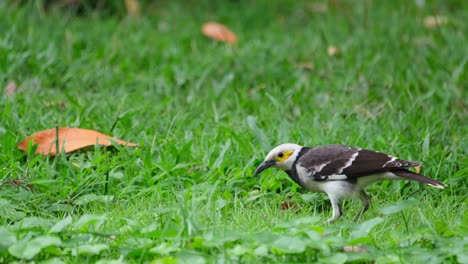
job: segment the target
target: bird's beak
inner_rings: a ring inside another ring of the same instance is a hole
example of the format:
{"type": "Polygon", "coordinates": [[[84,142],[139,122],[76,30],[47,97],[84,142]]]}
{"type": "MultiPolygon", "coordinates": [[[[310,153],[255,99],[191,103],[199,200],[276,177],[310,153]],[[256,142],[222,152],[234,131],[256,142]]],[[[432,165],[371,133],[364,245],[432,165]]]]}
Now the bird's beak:
{"type": "Polygon", "coordinates": [[[259,165],[255,171],[254,176],[256,176],[263,171],[275,165],[276,163],[276,161],[272,160],[268,160],[270,161],[265,161],[259,165]]]}

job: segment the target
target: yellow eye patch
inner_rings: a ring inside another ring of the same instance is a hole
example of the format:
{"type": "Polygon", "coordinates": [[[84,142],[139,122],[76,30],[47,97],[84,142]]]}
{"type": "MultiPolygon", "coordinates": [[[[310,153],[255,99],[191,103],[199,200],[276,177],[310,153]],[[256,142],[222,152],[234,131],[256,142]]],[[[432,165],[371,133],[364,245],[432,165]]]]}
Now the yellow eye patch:
{"type": "Polygon", "coordinates": [[[287,151],[282,152],[278,154],[277,153],[276,160],[277,162],[282,163],[286,160],[292,155],[293,151],[289,150],[287,151]]]}

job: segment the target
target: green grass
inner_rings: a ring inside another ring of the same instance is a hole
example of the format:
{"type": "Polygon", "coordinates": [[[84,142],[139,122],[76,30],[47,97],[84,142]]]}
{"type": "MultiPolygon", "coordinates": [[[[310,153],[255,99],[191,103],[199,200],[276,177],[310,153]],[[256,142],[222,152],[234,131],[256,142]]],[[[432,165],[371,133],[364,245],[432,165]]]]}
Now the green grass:
{"type": "Polygon", "coordinates": [[[14,80],[20,88],[14,96],[0,96],[0,262],[23,262],[27,260],[75,263],[85,262],[118,263],[122,262],[187,263],[347,262],[408,263],[468,263],[467,175],[468,171],[468,7],[465,1],[427,1],[419,8],[414,1],[343,1],[340,6],[329,6],[325,13],[316,12],[309,1],[188,1],[159,1],[146,7],[140,20],[95,13],[77,17],[60,11],[44,13],[31,6],[15,7],[0,3],[0,87],[14,80]],[[440,190],[407,182],[382,182],[367,189],[374,205],[357,224],[351,221],[359,206],[358,202],[346,202],[344,218],[331,225],[323,224],[332,211],[325,195],[307,193],[280,171],[269,170],[256,179],[252,172],[272,147],[285,142],[313,145],[340,143],[388,152],[405,159],[423,161],[422,173],[447,183],[449,188],[440,190]],[[141,148],[93,149],[56,159],[22,152],[15,146],[29,134],[58,126],[89,128],[140,144],[141,148]],[[201,23],[212,19],[228,25],[239,36],[239,43],[231,46],[209,40],[200,33],[201,23]],[[434,28],[424,27],[425,16],[446,16],[448,23],[434,28]],[[344,245],[363,245],[368,253],[341,252],[344,245]],[[326,48],[333,44],[340,49],[339,57],[328,57],[326,48]],[[298,208],[280,210],[281,202],[293,200],[298,208]],[[302,63],[314,63],[311,71],[297,66],[302,63]]]}

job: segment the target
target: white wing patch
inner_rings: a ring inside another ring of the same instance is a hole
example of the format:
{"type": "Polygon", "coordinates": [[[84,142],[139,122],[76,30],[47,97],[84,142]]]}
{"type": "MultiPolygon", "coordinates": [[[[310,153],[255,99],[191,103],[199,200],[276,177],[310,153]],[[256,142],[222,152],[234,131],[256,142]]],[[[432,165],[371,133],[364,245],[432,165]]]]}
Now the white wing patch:
{"type": "Polygon", "coordinates": [[[384,164],[383,163],[382,168],[386,167],[388,164],[396,160],[396,158],[392,156],[388,155],[389,158],[392,158],[384,164]]]}
{"type": "Polygon", "coordinates": [[[330,163],[332,162],[330,161],[331,162],[326,162],[319,165],[315,166],[314,167],[315,172],[320,172],[324,167],[330,163]]]}
{"type": "Polygon", "coordinates": [[[328,180],[343,180],[347,179],[347,176],[344,174],[335,174],[327,176],[328,180]]]}
{"type": "MultiPolygon", "coordinates": [[[[343,171],[345,169],[352,165],[353,161],[356,159],[359,154],[360,149],[361,148],[357,149],[356,153],[353,154],[350,158],[345,164],[337,173],[337,174],[341,174],[343,171]]],[[[346,177],[345,178],[346,180],[346,177]]]]}

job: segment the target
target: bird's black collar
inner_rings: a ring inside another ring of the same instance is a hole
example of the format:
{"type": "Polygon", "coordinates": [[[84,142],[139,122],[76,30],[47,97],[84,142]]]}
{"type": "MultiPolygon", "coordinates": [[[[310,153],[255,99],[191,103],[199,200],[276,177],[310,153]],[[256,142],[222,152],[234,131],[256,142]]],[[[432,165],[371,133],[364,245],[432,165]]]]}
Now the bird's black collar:
{"type": "Polygon", "coordinates": [[[298,161],[307,151],[311,149],[311,147],[303,147],[299,152],[297,156],[295,161],[293,163],[290,170],[287,170],[286,173],[298,184],[303,187],[304,187],[298,175],[296,167],[298,161]]]}

